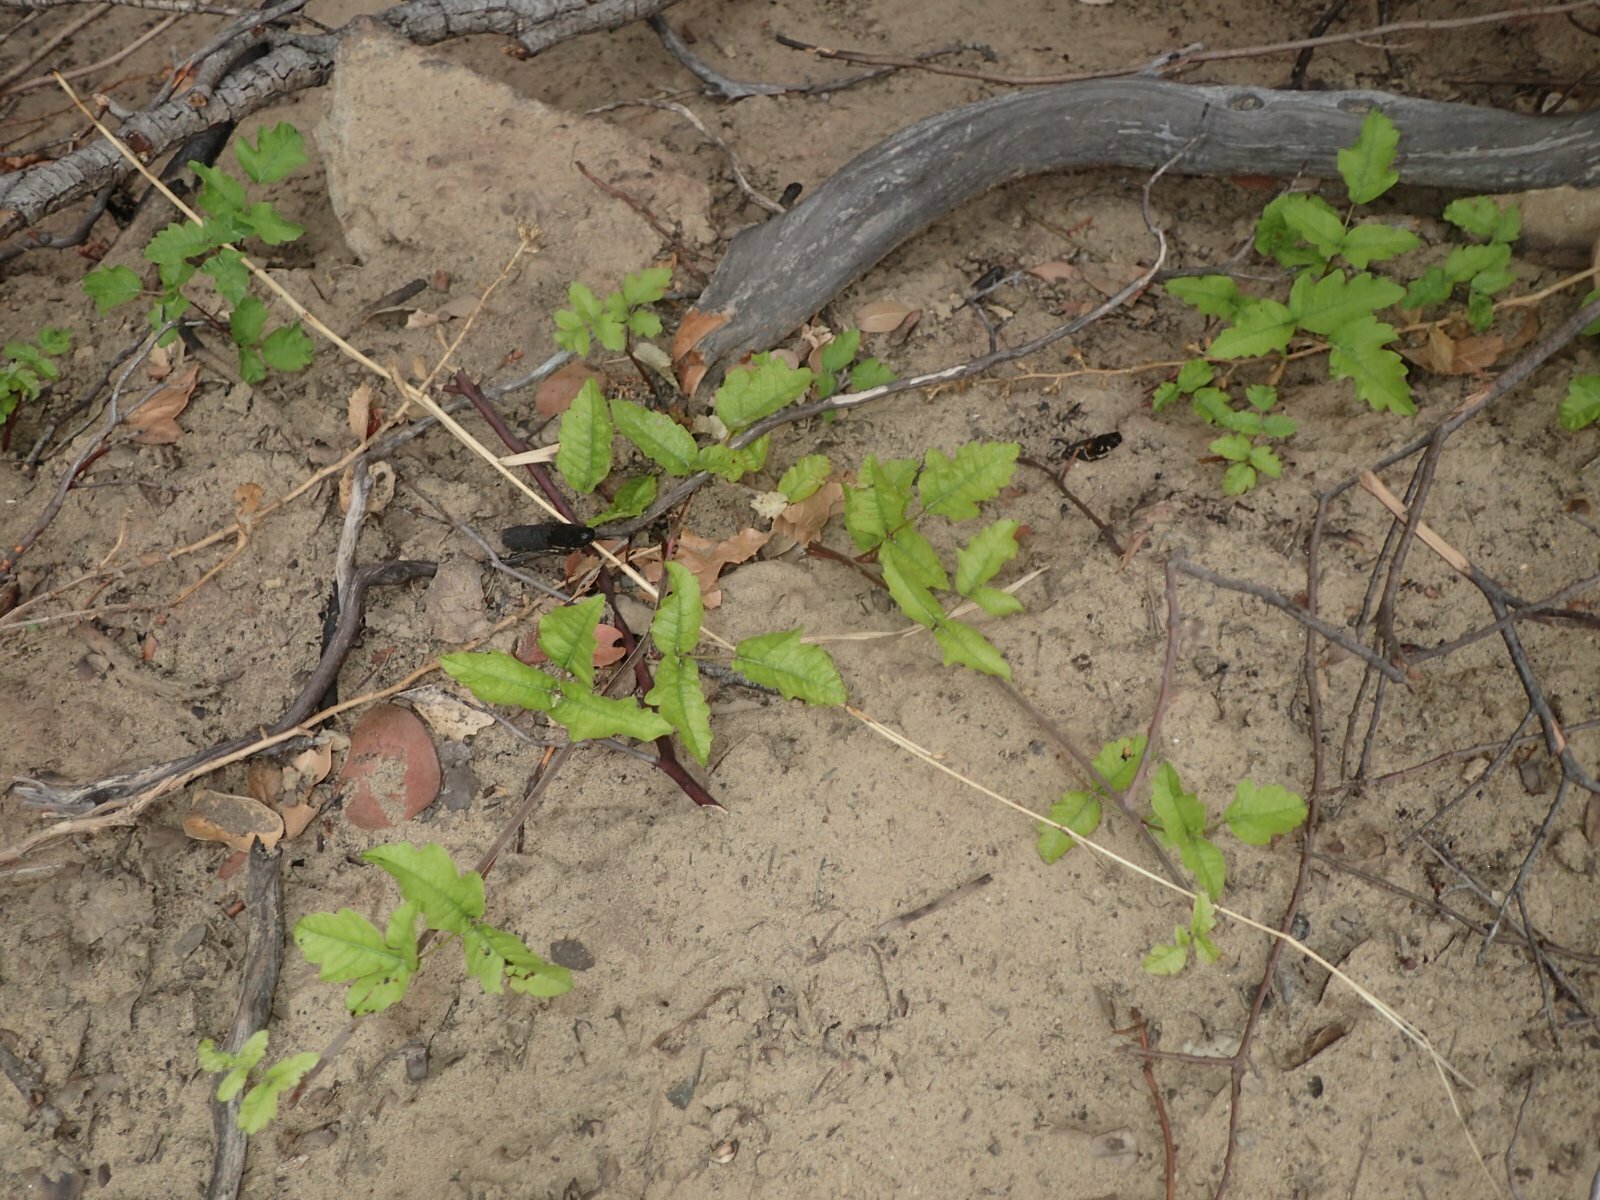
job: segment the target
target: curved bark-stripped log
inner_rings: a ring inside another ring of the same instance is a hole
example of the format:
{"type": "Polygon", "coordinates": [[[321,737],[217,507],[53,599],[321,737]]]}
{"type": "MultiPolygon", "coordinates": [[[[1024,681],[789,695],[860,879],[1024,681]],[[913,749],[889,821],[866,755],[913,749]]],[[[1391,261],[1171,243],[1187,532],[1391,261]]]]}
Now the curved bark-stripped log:
{"type": "Polygon", "coordinates": [[[792,211],[740,232],[679,334],[673,356],[686,393],[748,352],[768,347],[790,332],[901,243],[953,209],[999,183],[1033,174],[1087,166],[1157,167],[1182,152],[1172,170],[1186,174],[1335,175],[1337,150],[1354,142],[1366,111],[1380,107],[1400,128],[1398,171],[1407,183],[1480,191],[1504,191],[1564,185],[1600,186],[1600,111],[1569,118],[1534,118],[1465,105],[1418,100],[1377,92],[1284,92],[1261,88],[1197,86],[1152,79],[1124,79],[1070,84],[1006,95],[943,112],[908,127],[856,157],[792,211]]]}
{"type": "MultiPolygon", "coordinates": [[[[226,76],[213,90],[187,92],[119,124],[118,135],[147,163],[202,130],[226,121],[235,122],[300,90],[324,85],[332,75],[337,44],[350,25],[330,34],[315,36],[274,35],[274,47],[264,56],[226,76]]],[[[676,0],[410,0],[372,16],[416,44],[429,45],[472,34],[495,34],[516,37],[532,54],[583,33],[610,30],[653,15],[670,6],[676,0]]],[[[0,178],[0,241],[29,227],[47,215],[94,192],[132,170],[114,147],[98,138],[60,159],[0,178]]]]}

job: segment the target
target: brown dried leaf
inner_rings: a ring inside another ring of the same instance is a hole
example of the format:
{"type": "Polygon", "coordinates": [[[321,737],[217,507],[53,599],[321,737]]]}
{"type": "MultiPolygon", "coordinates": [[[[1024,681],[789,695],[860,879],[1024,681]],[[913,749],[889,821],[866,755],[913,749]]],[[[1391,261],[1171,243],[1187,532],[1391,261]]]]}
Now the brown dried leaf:
{"type": "Polygon", "coordinates": [[[703,354],[697,349],[700,342],[712,332],[728,322],[731,313],[704,313],[697,309],[691,309],[679,326],[673,342],[672,357],[679,385],[685,396],[691,396],[708,370],[703,354]]]}
{"type": "Polygon", "coordinates": [[[1141,268],[1128,266],[1124,264],[1086,262],[1077,267],[1078,276],[1104,296],[1113,296],[1144,273],[1141,268]]]}
{"type": "Polygon", "coordinates": [[[469,705],[440,685],[425,685],[407,690],[402,696],[440,737],[453,741],[467,741],[478,732],[494,723],[494,718],[487,713],[469,705]]]}
{"type": "Polygon", "coordinates": [[[250,797],[269,807],[276,807],[282,789],[283,773],[276,765],[265,761],[258,760],[250,763],[246,773],[246,788],[250,797]]]}
{"type": "Polygon", "coordinates": [[[754,556],[770,539],[773,534],[751,528],[747,528],[735,535],[716,543],[687,531],[680,535],[674,558],[696,575],[701,586],[704,603],[708,609],[720,605],[720,590],[717,586],[717,577],[725,565],[743,562],[754,556]]]}
{"type": "Polygon", "coordinates": [[[284,828],[284,838],[291,840],[297,838],[315,819],[322,810],[305,802],[285,807],[281,811],[284,828]]]}
{"type": "Polygon", "coordinates": [[[864,333],[887,333],[899,327],[915,311],[908,306],[891,300],[877,300],[861,305],[854,313],[854,325],[864,333]]]}
{"type": "Polygon", "coordinates": [[[774,535],[786,535],[804,546],[817,539],[828,520],[844,513],[844,499],[842,485],[836,479],[830,479],[807,499],[789,505],[773,522],[772,531],[774,535]]]}
{"type": "Polygon", "coordinates": [[[265,848],[270,849],[277,844],[284,832],[284,823],[280,816],[255,798],[217,792],[206,789],[197,793],[190,810],[183,820],[184,831],[193,839],[221,843],[241,852],[247,852],[253,841],[260,840],[265,848]]]}
{"type": "Polygon", "coordinates": [[[234,492],[234,498],[239,516],[246,517],[254,514],[259,508],[263,492],[262,486],[255,483],[246,483],[238,486],[234,492]]]}
{"type": "Polygon", "coordinates": [[[182,413],[190,401],[197,382],[199,369],[198,365],[191,365],[168,384],[157,391],[129,415],[124,424],[135,431],[134,442],[145,445],[170,444],[178,441],[184,433],[175,418],[182,413]]]}
{"type": "Polygon", "coordinates": [[[347,403],[347,414],[349,429],[358,440],[364,440],[368,435],[373,391],[369,383],[363,382],[352,391],[347,403]]]}
{"type": "Polygon", "coordinates": [[[536,393],[535,408],[540,416],[551,417],[564,413],[583,386],[588,380],[600,378],[599,374],[582,361],[574,361],[548,376],[540,385],[536,393]]]}
{"type": "Polygon", "coordinates": [[[1053,283],[1075,278],[1078,273],[1076,268],[1072,264],[1062,260],[1054,260],[1042,263],[1026,269],[1028,273],[1046,282],[1053,283]]]}

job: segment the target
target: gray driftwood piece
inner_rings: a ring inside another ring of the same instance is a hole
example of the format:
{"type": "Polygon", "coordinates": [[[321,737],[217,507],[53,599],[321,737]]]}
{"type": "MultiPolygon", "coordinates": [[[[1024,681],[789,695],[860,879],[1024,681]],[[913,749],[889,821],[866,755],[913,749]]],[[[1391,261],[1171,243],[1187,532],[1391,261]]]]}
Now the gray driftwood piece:
{"type": "Polygon", "coordinates": [[[1081,82],[1015,93],[950,110],[915,123],[856,157],[793,210],[737,234],[673,351],[686,391],[751,350],[767,348],[789,333],[901,243],[959,205],[1009,179],[1072,168],[1108,166],[1154,169],[1183,151],[1172,171],[1195,175],[1335,176],[1337,151],[1355,140],[1366,112],[1379,107],[1401,131],[1397,168],[1406,183],[1494,193],[1563,185],[1600,186],[1600,111],[1566,118],[1536,118],[1467,105],[1419,100],[1377,92],[1290,92],[1248,87],[1195,86],[1149,78],[1081,82]]]}

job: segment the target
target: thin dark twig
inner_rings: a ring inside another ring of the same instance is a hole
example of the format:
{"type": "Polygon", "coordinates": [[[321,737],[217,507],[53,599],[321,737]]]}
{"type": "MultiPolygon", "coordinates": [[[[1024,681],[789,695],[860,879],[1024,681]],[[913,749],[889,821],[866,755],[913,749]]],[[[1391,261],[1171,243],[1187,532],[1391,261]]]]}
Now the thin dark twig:
{"type": "MultiPolygon", "coordinates": [[[[253,1034],[268,1027],[282,959],[285,928],[281,883],[281,849],[266,850],[258,840],[250,844],[245,902],[250,924],[247,953],[240,980],[240,996],[234,1019],[223,1048],[236,1055],[253,1034]]],[[[218,1147],[207,1192],[207,1200],[236,1200],[244,1170],[248,1136],[238,1127],[237,1118],[244,1096],[237,1094],[227,1102],[213,1099],[212,1112],[218,1147]]]]}
{"type": "Polygon", "coordinates": [[[1425,834],[1469,796],[1482,790],[1492,777],[1509,758],[1516,746],[1521,744],[1523,731],[1537,714],[1530,708],[1519,724],[1516,730],[1497,750],[1495,756],[1482,773],[1461,789],[1455,797],[1440,808],[1401,841],[1400,848],[1404,849],[1415,839],[1425,834]]]}
{"type": "Polygon", "coordinates": [[[1521,1200],[1521,1195],[1517,1185],[1513,1164],[1516,1145],[1540,1075],[1537,1063],[1530,1071],[1525,1095],[1519,1107],[1512,1134],[1503,1157],[1509,1192],[1514,1200],[1521,1200]]]}
{"type": "Polygon", "coordinates": [[[1115,1032],[1136,1035],[1142,1052],[1141,1059],[1142,1072],[1154,1105],[1162,1135],[1165,1162],[1166,1200],[1174,1200],[1176,1193],[1177,1165],[1177,1150],[1173,1138],[1171,1125],[1151,1061],[1151,1048],[1145,1022],[1139,1010],[1133,1007],[1129,1013],[1132,1023],[1131,1027],[1115,1032]]]}
{"type": "Polygon", "coordinates": [[[678,252],[680,265],[703,284],[708,280],[709,276],[697,263],[703,256],[685,243],[679,233],[664,226],[652,211],[638,199],[615,185],[601,179],[595,175],[580,161],[574,159],[574,166],[589,182],[606,194],[623,202],[643,219],[678,252]]]}
{"type": "Polygon", "coordinates": [[[1065,465],[1061,470],[1057,470],[1038,460],[1025,456],[1020,456],[1017,461],[1021,464],[1040,471],[1046,475],[1062,495],[1086,518],[1096,527],[1098,535],[1118,558],[1122,558],[1125,552],[1110,525],[1102,520],[1075,494],[1065,484],[1065,465]]]}
{"type": "Polygon", "coordinates": [[[1368,664],[1375,670],[1389,678],[1403,682],[1406,676],[1399,668],[1365,645],[1352,639],[1343,631],[1309,612],[1305,608],[1270,588],[1247,581],[1224,576],[1199,566],[1179,553],[1172,560],[1179,571],[1217,587],[1253,596],[1286,613],[1308,629],[1339,646],[1368,664]]]}

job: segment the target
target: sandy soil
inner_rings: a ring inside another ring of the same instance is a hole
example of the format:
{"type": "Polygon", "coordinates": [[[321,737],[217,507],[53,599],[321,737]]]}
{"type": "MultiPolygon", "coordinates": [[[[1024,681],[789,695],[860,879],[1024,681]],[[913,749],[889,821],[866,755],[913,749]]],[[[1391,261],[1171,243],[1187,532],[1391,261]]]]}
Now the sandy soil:
{"type": "MultiPolygon", "coordinates": [[[[1164,980],[1139,963],[1188,911],[1146,880],[1076,852],[1046,868],[1028,820],[904,755],[851,718],[723,688],[708,783],[725,811],[699,810],[648,766],[599,749],[578,753],[489,881],[489,918],[582,968],[569,996],[485,996],[442,958],[398,1008],[366,1022],[305,1098],[251,1145],[246,1197],[1163,1197],[1164,1138],[1128,1029],[1139,1017],[1161,1051],[1228,1054],[1237,1043],[1268,953],[1264,937],[1225,921],[1221,962],[1164,980]]],[[[1600,1032],[1570,996],[1554,996],[1555,1042],[1538,973],[1504,936],[1491,946],[1437,910],[1440,901],[1480,922],[1493,911],[1409,834],[1482,772],[1527,708],[1501,643],[1492,637],[1425,666],[1387,696],[1364,787],[1325,796],[1320,845],[1349,867],[1314,865],[1297,934],[1422,1030],[1470,1083],[1451,1101],[1434,1066],[1347,988],[1286,954],[1242,1081],[1232,1194],[1247,1197],[1466,1197],[1585,1196],[1600,1162],[1600,1032]]],[[[423,309],[482,292],[515,248],[518,219],[540,223],[544,249],[500,287],[459,355],[472,374],[501,379],[550,353],[549,315],[573,277],[603,286],[671,251],[641,219],[578,176],[573,160],[651,198],[713,265],[720,241],[762,215],[738,196],[724,155],[673,112],[609,104],[672,94],[727,141],[762,192],[817,185],[857,152],[911,120],[996,90],[978,81],[908,72],[836,94],[713,103],[641,26],[519,60],[488,39],[354,58],[336,85],[261,115],[318,131],[311,167],[274,195],[309,234],[279,257],[280,277],[338,328],[407,279],[432,280],[423,309]]],[[[82,779],[180,754],[273,720],[314,663],[340,517],[331,482],[259,522],[237,556],[179,604],[232,545],[137,567],[232,521],[243,485],[276,498],[354,446],[344,410],[358,373],[330,353],[304,376],[245,389],[208,366],[172,446],[119,445],[98,462],[21,566],[22,600],[111,562],[127,570],[34,610],[90,617],[0,627],[0,772],[82,779]]],[[[1181,360],[1205,326],[1173,302],[1151,295],[1088,334],[967,389],[913,395],[774,439],[774,464],[820,449],[841,464],[1001,438],[1045,459],[1073,438],[1119,429],[1124,445],[1069,477],[1081,499],[1125,533],[1143,517],[1149,539],[1124,568],[1038,473],[989,507],[1027,524],[1025,614],[986,625],[1028,697],[1086,749],[1146,728],[1168,639],[1162,563],[1170,552],[1293,595],[1300,590],[1316,493],[1407,440],[1477,385],[1471,378],[1422,376],[1414,421],[1370,415],[1313,360],[1282,381],[1303,431],[1288,447],[1286,478],[1237,501],[1221,497],[1207,430],[1186,414],[1150,414],[1149,390],[1171,371],[1088,372],[1181,360]]],[[[213,1152],[209,1091],[194,1046],[231,1022],[246,937],[222,850],[182,836],[183,793],[124,828],[71,838],[0,874],[0,1041],[65,1119],[52,1137],[17,1087],[0,1087],[0,1194],[163,1198],[203,1194],[213,1152]]],[[[906,0],[775,5],[690,1],[669,14],[717,66],[745,79],[843,78],[849,70],[783,50],[772,34],[898,53],[963,38],[993,47],[996,70],[1024,74],[1128,65],[1191,42],[1230,47],[1303,36],[1321,4],[906,0]]],[[[970,204],[897,251],[823,315],[840,324],[865,300],[894,299],[925,313],[905,343],[872,347],[905,374],[984,351],[985,327],[960,300],[988,267],[1071,260],[1076,275],[1053,285],[1028,277],[990,297],[1010,343],[1041,333],[1150,261],[1136,172],[1108,170],[1013,183],[970,204]]],[[[1554,410],[1572,372],[1598,369],[1593,344],[1569,352],[1450,443],[1428,513],[1443,535],[1526,596],[1543,596],[1594,569],[1595,440],[1557,429],[1554,410]]],[[[1159,752],[1217,815],[1242,775],[1307,791],[1311,767],[1300,627],[1254,600],[1184,581],[1181,650],[1159,752]]],[[[942,667],[929,638],[832,642],[855,703],[994,790],[1041,811],[1079,779],[1038,726],[988,680],[942,667]]],[[[1530,110],[1593,63],[1594,39],[1558,20],[1320,52],[1313,86],[1369,86],[1530,110]]],[[[469,741],[470,804],[375,836],[332,810],[284,854],[286,918],[348,906],[375,916],[394,902],[387,879],[358,859],[376,840],[438,841],[466,863],[493,840],[536,769],[525,746],[493,727],[469,741]]],[[[522,498],[436,430],[397,454],[398,496],[363,534],[360,557],[483,561],[418,495],[486,533],[532,517],[522,498]]],[[[712,625],[729,638],[802,623],[812,635],[901,630],[904,623],[860,574],[827,560],[768,559],[728,571],[712,625]]],[[[1578,997],[1593,1008],[1600,933],[1593,798],[1569,793],[1527,889],[1528,910],[1578,997]]],[[[1435,827],[1436,845],[1489,890],[1508,888],[1556,794],[1558,773],[1533,742],[1435,827]]],[[[56,407],[87,388],[143,318],[98,318],[75,291],[82,257],[34,252],[4,268],[8,338],[54,323],[79,331],[56,407]]],[[[1227,1070],[1160,1060],[1154,1080],[1177,1147],[1177,1195],[1210,1195],[1230,1133],[1227,1070]]],[[[443,651],[437,594],[417,585],[377,592],[341,694],[385,686],[443,651]]],[[[1271,191],[1173,177],[1153,197],[1180,266],[1222,262],[1271,191]]],[[[1359,492],[1334,507],[1320,603],[1336,623],[1355,617],[1387,521],[1359,492]]],[[[1479,594],[1417,549],[1399,601],[1405,638],[1429,646],[1490,620],[1479,594]]],[[[1527,646],[1564,720],[1593,715],[1600,658],[1592,629],[1528,625],[1527,646]]],[[[339,994],[290,948],[272,1012],[274,1049],[321,1049],[344,1024],[339,994]]],[[[0,480],[7,544],[34,521],[72,454],[18,467],[51,410],[21,413],[0,480]]],[[[1226,841],[1232,905],[1275,925],[1298,862],[1292,839],[1257,850],[1226,841]]],[[[357,345],[381,361],[436,360],[439,334],[381,318],[356,329],[357,345]]],[[[68,132],[60,100],[41,88],[8,114],[7,151],[68,132]]],[[[1346,655],[1320,654],[1334,764],[1362,670],[1346,655]]],[[[159,42],[92,83],[137,107],[178,42],[159,42]]],[[[66,44],[71,63],[92,62],[160,17],[123,9],[66,44]]],[[[716,538],[750,523],[749,488],[723,488],[691,509],[690,528],[716,538]]],[[[1292,64],[1285,56],[1219,62],[1191,78],[1282,85],[1292,64]]],[[[475,568],[477,615],[498,620],[525,601],[520,584],[475,568]]],[[[1518,290],[1531,292],[1571,267],[1558,252],[1518,263],[1518,290]]],[[[1387,208],[1434,224],[1442,197],[1404,190],[1387,208]]],[[[0,846],[36,830],[38,814],[0,803],[0,846]]],[[[1142,864],[1147,851],[1122,819],[1102,839],[1142,864]]],[[[28,47],[69,18],[56,9],[12,40],[28,47]]],[[[526,394],[507,402],[516,425],[538,426],[526,394]]],[[[337,26],[357,8],[329,2],[310,11],[337,26]]],[[[1576,733],[1572,747],[1593,764],[1595,735],[1576,733]]],[[[242,765],[210,784],[243,791],[242,765]]]]}

